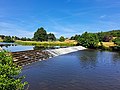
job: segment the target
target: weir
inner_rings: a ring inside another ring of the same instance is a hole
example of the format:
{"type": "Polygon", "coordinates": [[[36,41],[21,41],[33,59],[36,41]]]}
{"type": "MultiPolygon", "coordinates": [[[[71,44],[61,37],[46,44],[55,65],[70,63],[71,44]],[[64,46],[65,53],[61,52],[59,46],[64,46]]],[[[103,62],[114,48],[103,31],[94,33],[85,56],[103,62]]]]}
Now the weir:
{"type": "Polygon", "coordinates": [[[52,54],[54,55],[52,56],[57,56],[70,53],[75,52],[77,51],[87,49],[85,47],[79,46],[72,46],[74,47],[69,47],[56,49],[46,50],[47,51],[52,54]]]}
{"type": "Polygon", "coordinates": [[[40,61],[45,60],[49,58],[55,57],[61,55],[70,53],[75,52],[77,51],[87,49],[81,46],[75,46],[73,47],[61,48],[57,49],[43,50],[32,50],[22,51],[16,52],[12,52],[13,59],[15,63],[21,66],[27,65],[37,61],[40,61]]]}
{"type": "Polygon", "coordinates": [[[12,54],[14,63],[15,63],[20,66],[22,66],[30,64],[34,62],[45,60],[54,56],[52,54],[48,52],[43,50],[44,51],[38,50],[28,50],[26,51],[14,52],[10,53],[12,54]]]}

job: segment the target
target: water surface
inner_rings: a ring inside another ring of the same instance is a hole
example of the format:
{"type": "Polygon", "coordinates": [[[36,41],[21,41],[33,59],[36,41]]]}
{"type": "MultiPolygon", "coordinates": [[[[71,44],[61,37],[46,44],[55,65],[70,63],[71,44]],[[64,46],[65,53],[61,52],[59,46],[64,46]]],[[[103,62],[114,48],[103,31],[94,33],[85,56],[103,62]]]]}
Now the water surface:
{"type": "Polygon", "coordinates": [[[111,52],[103,51],[104,52],[93,50],[82,50],[84,51],[80,51],[64,55],[52,58],[45,61],[35,63],[28,66],[25,66],[22,72],[22,74],[26,75],[26,79],[25,80],[29,82],[30,85],[29,90],[120,90],[120,54],[115,52],[111,52]]]}
{"type": "Polygon", "coordinates": [[[61,48],[64,46],[38,46],[30,45],[32,46],[26,45],[21,45],[14,43],[8,43],[0,42],[0,47],[2,47],[2,49],[12,52],[24,51],[29,50],[40,50],[53,49],[61,48]]]}

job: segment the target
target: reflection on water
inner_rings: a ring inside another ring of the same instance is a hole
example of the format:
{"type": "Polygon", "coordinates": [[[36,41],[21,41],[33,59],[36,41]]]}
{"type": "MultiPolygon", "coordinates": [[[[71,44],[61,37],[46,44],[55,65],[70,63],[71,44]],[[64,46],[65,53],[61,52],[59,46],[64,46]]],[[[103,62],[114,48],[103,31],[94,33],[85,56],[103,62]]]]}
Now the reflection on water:
{"type": "Polygon", "coordinates": [[[62,48],[64,46],[29,46],[25,45],[24,47],[24,45],[20,45],[13,43],[0,43],[0,47],[1,47],[6,50],[13,52],[21,51],[30,50],[40,50],[53,49],[62,48]]]}
{"type": "Polygon", "coordinates": [[[7,50],[13,52],[20,51],[29,50],[33,50],[33,46],[26,46],[18,45],[14,43],[6,43],[0,42],[0,47],[1,47],[5,50],[7,50]]]}
{"type": "Polygon", "coordinates": [[[25,66],[23,72],[22,70],[22,74],[26,75],[26,79],[29,83],[30,85],[29,90],[120,90],[120,54],[118,53],[112,52],[108,52],[104,51],[102,52],[94,50],[85,50],[81,51],[64,55],[49,59],[46,61],[39,62],[32,64],[28,66],[25,66]]]}
{"type": "Polygon", "coordinates": [[[81,52],[79,56],[81,65],[83,65],[80,67],[87,68],[92,68],[96,67],[97,59],[97,51],[92,51],[92,54],[90,49],[89,51],[87,50],[85,51],[82,52],[82,54],[81,52]]]}

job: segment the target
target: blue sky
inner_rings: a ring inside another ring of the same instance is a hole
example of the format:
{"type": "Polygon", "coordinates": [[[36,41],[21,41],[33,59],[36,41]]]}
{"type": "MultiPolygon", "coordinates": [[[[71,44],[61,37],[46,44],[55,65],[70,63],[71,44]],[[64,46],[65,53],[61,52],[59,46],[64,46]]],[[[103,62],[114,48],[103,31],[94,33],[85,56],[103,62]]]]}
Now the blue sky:
{"type": "Polygon", "coordinates": [[[81,34],[86,31],[91,32],[107,31],[111,30],[120,29],[120,0],[0,0],[0,34],[9,35],[15,35],[21,37],[33,37],[34,32],[40,27],[44,27],[47,31],[47,32],[51,32],[55,34],[57,36],[55,37],[60,37],[62,35],[66,37],[69,37],[76,34],[81,34]]]}

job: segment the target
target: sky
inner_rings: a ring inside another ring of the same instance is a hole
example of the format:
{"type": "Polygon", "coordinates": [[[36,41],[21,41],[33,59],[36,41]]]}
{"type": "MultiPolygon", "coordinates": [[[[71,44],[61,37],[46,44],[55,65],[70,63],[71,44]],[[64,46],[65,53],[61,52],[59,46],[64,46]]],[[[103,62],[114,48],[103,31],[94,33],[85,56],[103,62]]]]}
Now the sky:
{"type": "Polygon", "coordinates": [[[85,32],[85,31],[90,32],[96,32],[105,31],[116,30],[120,29],[120,0],[0,0],[0,35],[7,35],[23,37],[28,37],[32,38],[34,34],[34,33],[38,28],[43,27],[49,33],[54,33],[57,38],[59,38],[61,36],[70,37],[76,34],[81,34],[85,32]]]}

